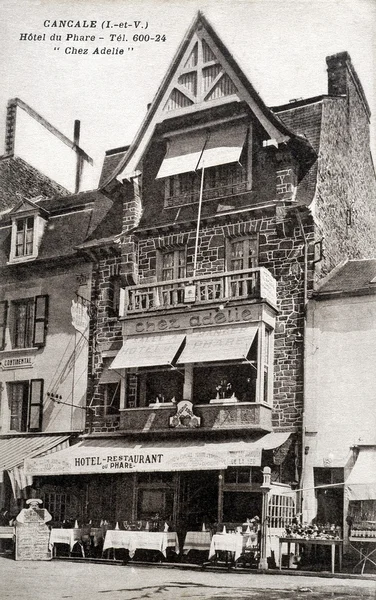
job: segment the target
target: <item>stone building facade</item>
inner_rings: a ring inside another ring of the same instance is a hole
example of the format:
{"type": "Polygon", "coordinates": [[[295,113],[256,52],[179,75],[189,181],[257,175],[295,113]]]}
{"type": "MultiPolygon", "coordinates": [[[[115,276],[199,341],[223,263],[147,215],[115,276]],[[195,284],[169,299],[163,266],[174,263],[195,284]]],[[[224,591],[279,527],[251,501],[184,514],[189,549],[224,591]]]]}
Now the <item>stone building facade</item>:
{"type": "MultiPolygon", "coordinates": [[[[328,94],[271,108],[266,107],[235,60],[205,18],[199,13],[179,48],[132,144],[106,153],[100,184],[101,192],[113,199],[113,208],[78,248],[93,260],[92,300],[98,310],[91,326],[87,436],[68,457],[72,477],[90,476],[93,493],[92,508],[105,506],[110,521],[158,520],[156,514],[182,532],[202,526],[202,520],[241,522],[252,513],[261,516],[261,468],[272,467],[272,507],[284,506],[282,518],[270,521],[276,533],[297,508],[292,496],[301,476],[305,370],[304,353],[306,305],[319,280],[343,257],[371,256],[375,251],[376,187],[368,143],[369,108],[348,53],[328,57],[328,94]],[[84,463],[89,450],[96,459],[95,467],[84,463]],[[293,501],[283,504],[282,497],[288,496],[293,501]],[[148,466],[153,459],[159,466],[148,466]]],[[[41,462],[34,472],[46,473],[41,462]]],[[[55,470],[62,468],[57,456],[55,470]]]]}

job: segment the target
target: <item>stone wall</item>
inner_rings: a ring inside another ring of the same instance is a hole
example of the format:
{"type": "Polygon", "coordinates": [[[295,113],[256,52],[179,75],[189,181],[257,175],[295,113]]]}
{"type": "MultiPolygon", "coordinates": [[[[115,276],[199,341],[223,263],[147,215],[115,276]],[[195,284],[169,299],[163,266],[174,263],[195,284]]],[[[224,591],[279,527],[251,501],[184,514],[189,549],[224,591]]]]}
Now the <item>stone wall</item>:
{"type": "Polygon", "coordinates": [[[324,238],[324,257],[320,275],[324,276],[341,261],[346,258],[367,258],[374,257],[376,253],[376,180],[369,145],[369,119],[354,79],[348,74],[347,88],[348,92],[346,97],[324,98],[323,105],[319,168],[314,211],[317,223],[317,239],[321,234],[324,238]]]}
{"type": "MultiPolygon", "coordinates": [[[[275,337],[275,362],[273,423],[276,428],[299,428],[301,424],[303,404],[303,345],[304,323],[304,241],[299,223],[293,211],[284,218],[289,227],[279,228],[280,220],[272,213],[262,218],[257,218],[230,224],[203,226],[200,233],[198,252],[197,276],[226,271],[225,240],[248,236],[257,236],[259,243],[259,265],[268,269],[277,280],[277,293],[279,314],[277,318],[275,337]]],[[[150,282],[156,281],[157,275],[156,268],[158,248],[173,246],[173,236],[167,234],[158,238],[149,237],[139,240],[138,250],[140,283],[146,280],[150,282]]],[[[314,238],[312,219],[307,211],[305,218],[304,231],[308,245],[308,262],[307,287],[312,288],[312,273],[313,247],[310,243],[314,238]]],[[[187,261],[193,261],[195,238],[195,229],[183,233],[187,246],[187,261]]]]}

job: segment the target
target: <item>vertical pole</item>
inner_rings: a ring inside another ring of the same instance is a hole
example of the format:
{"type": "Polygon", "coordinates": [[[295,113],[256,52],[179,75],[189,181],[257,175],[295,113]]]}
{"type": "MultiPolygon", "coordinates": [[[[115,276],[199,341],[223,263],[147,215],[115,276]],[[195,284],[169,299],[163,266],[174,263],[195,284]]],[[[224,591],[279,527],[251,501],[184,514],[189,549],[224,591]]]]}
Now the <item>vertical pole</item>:
{"type": "Polygon", "coordinates": [[[201,215],[202,205],[203,192],[204,176],[204,172],[205,168],[203,166],[202,168],[200,188],[199,203],[197,223],[196,231],[195,250],[194,256],[193,273],[193,277],[195,277],[196,276],[197,264],[198,246],[200,226],[201,215]]]}
{"type": "Polygon", "coordinates": [[[267,553],[267,543],[268,521],[268,495],[271,488],[271,471],[270,467],[264,467],[263,472],[263,483],[260,487],[263,495],[262,500],[261,532],[260,561],[259,559],[258,569],[263,570],[268,570],[267,553]]]}
{"type": "Polygon", "coordinates": [[[80,188],[82,169],[82,159],[78,150],[79,143],[80,139],[80,121],[75,119],[74,124],[74,147],[76,154],[76,165],[75,188],[75,193],[78,193],[80,188]]]}
{"type": "Polygon", "coordinates": [[[223,498],[224,476],[224,470],[221,470],[219,475],[218,478],[218,506],[217,519],[218,523],[221,523],[223,519],[223,498]]]}

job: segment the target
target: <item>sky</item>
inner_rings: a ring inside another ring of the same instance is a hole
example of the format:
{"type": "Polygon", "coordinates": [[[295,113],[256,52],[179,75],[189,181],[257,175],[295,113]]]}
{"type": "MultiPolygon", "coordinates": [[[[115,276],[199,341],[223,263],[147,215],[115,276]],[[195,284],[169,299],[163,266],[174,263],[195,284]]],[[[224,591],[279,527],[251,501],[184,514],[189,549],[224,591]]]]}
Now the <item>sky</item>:
{"type": "MultiPolygon", "coordinates": [[[[81,146],[94,160],[94,167],[83,183],[88,190],[96,187],[105,150],[129,144],[137,131],[178,47],[198,10],[202,11],[268,106],[283,104],[292,99],[305,98],[327,93],[326,56],[347,50],[361,81],[376,123],[376,0],[94,0],[1,0],[0,43],[0,144],[3,145],[6,105],[10,98],[19,97],[67,136],[72,138],[74,119],[81,120],[81,146]],[[123,54],[92,54],[96,47],[125,50],[123,54]],[[80,27],[54,27],[53,23],[60,20],[80,21],[80,27]],[[66,40],[66,35],[95,36],[95,40],[77,41],[66,40]],[[97,22],[95,27],[82,27],[84,20],[97,22]],[[155,38],[141,41],[133,37],[142,34],[155,38]],[[124,36],[120,41],[108,39],[110,35],[124,36]],[[72,48],[89,51],[72,54],[72,48]],[[36,40],[22,40],[22,33],[36,40]],[[61,40],[50,38],[61,34],[61,40]]],[[[49,156],[60,177],[65,168],[59,153],[50,149],[49,156]]],[[[372,126],[372,154],[376,157],[376,132],[372,126]]]]}

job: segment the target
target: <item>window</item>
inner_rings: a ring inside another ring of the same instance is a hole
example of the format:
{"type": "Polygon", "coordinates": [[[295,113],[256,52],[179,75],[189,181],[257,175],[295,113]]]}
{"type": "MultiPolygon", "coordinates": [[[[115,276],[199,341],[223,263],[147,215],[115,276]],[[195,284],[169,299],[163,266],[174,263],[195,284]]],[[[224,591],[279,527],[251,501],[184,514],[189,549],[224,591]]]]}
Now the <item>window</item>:
{"type": "Polygon", "coordinates": [[[119,380],[118,382],[114,383],[108,383],[102,387],[104,387],[104,395],[105,415],[115,415],[119,414],[120,405],[121,389],[121,384],[119,380]]]}
{"type": "Polygon", "coordinates": [[[258,241],[256,237],[254,238],[249,238],[228,240],[227,245],[227,267],[229,271],[245,270],[248,269],[256,268],[258,263],[258,241]]]}
{"type": "Polygon", "coordinates": [[[241,402],[256,402],[256,392],[257,374],[256,363],[253,364],[231,365],[215,365],[199,366],[194,368],[193,387],[193,392],[194,402],[199,404],[208,403],[212,400],[224,400],[235,399],[241,402]]]}
{"type": "Polygon", "coordinates": [[[5,346],[5,337],[7,321],[8,306],[8,302],[6,301],[1,301],[0,304],[0,350],[3,350],[5,346]]]}
{"type": "Polygon", "coordinates": [[[43,380],[39,379],[29,381],[8,383],[10,414],[10,431],[25,432],[41,431],[42,426],[43,406],[43,380]]]}
{"type": "MultiPolygon", "coordinates": [[[[207,200],[234,195],[243,192],[247,190],[247,169],[239,163],[231,163],[207,168],[204,173],[203,192],[203,200],[207,200]]],[[[166,207],[194,203],[199,201],[201,178],[201,171],[178,174],[165,179],[165,203],[166,207]]]]}
{"type": "Polygon", "coordinates": [[[176,370],[144,371],[140,370],[137,374],[129,374],[127,377],[127,391],[126,404],[127,408],[132,408],[136,406],[146,406],[157,402],[164,403],[171,402],[174,398],[177,403],[183,399],[183,395],[184,373],[176,370]]]}
{"type": "Polygon", "coordinates": [[[47,327],[48,309],[48,296],[43,295],[31,298],[16,300],[12,302],[12,327],[13,331],[12,340],[12,344],[13,348],[29,348],[34,346],[41,347],[45,345],[47,327]]]}
{"type": "Polygon", "coordinates": [[[16,220],[16,229],[15,252],[15,258],[29,256],[33,255],[34,235],[34,216],[30,216],[26,218],[16,220]]]}
{"type": "Polygon", "coordinates": [[[77,499],[69,493],[52,491],[54,492],[47,492],[43,494],[43,504],[52,516],[54,522],[62,523],[67,520],[71,519],[71,517],[77,515],[78,507],[77,499]]]}
{"type": "Polygon", "coordinates": [[[167,281],[184,278],[186,277],[186,252],[185,248],[161,253],[161,281],[167,281]]]}
{"type": "Polygon", "coordinates": [[[110,283],[108,292],[109,310],[109,316],[119,317],[120,301],[121,279],[118,275],[110,278],[110,283]]]}

